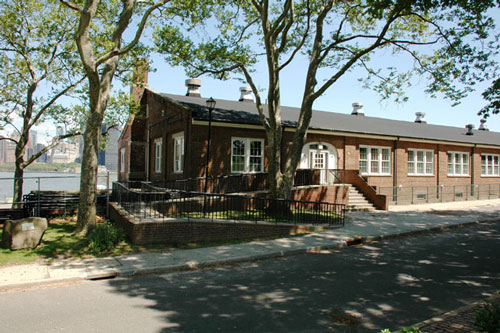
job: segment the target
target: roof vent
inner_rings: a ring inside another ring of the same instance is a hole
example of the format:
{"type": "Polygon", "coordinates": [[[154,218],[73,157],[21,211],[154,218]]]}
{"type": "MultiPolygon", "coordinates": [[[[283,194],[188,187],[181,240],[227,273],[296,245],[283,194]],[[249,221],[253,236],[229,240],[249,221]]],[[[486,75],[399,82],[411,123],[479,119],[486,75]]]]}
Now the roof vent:
{"type": "Polygon", "coordinates": [[[472,124],[468,124],[464,127],[467,129],[466,135],[473,135],[473,133],[474,125],[472,124]]]}
{"type": "Polygon", "coordinates": [[[351,115],[364,116],[363,103],[357,102],[352,103],[352,105],[353,109],[351,115]]]}
{"type": "Polygon", "coordinates": [[[415,112],[416,118],[414,122],[417,123],[427,123],[425,118],[425,114],[427,113],[424,112],[415,112]]]}
{"type": "Polygon", "coordinates": [[[253,103],[252,91],[251,87],[247,86],[245,87],[240,87],[240,89],[239,89],[241,93],[239,100],[241,102],[251,102],[253,103]]]}
{"type": "Polygon", "coordinates": [[[489,130],[486,124],[486,119],[484,118],[483,117],[480,121],[480,125],[478,129],[479,130],[485,131],[489,131],[489,130]]]}
{"type": "Polygon", "coordinates": [[[187,96],[197,97],[201,97],[201,95],[198,89],[200,86],[201,88],[201,80],[197,79],[187,79],[185,82],[185,84],[188,89],[186,95],[187,96]]]}

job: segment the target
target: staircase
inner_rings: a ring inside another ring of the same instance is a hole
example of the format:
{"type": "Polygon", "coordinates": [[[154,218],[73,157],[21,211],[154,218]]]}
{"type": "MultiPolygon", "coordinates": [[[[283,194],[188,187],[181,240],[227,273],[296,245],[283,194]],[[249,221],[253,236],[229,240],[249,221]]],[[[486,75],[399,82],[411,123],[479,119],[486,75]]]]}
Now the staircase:
{"type": "Polygon", "coordinates": [[[347,212],[348,211],[371,211],[376,210],[376,208],[354,185],[350,185],[352,186],[349,186],[349,202],[346,207],[347,212]]]}

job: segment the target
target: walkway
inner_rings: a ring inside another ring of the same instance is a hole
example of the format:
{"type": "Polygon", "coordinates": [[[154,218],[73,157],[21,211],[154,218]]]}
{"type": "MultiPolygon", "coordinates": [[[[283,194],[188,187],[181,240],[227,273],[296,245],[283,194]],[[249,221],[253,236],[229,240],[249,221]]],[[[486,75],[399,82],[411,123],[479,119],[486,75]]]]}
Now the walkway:
{"type": "Polygon", "coordinates": [[[0,268],[0,291],[14,290],[40,284],[53,284],[90,279],[118,276],[130,276],[154,273],[163,273],[224,264],[250,261],[342,247],[359,243],[404,236],[417,233],[437,231],[483,222],[500,220],[500,199],[496,200],[461,202],[412,206],[399,206],[391,207],[391,211],[359,212],[348,213],[345,227],[299,237],[277,239],[273,240],[187,250],[179,250],[157,253],[142,253],[113,257],[82,260],[56,260],[49,263],[40,263],[0,268]]]}

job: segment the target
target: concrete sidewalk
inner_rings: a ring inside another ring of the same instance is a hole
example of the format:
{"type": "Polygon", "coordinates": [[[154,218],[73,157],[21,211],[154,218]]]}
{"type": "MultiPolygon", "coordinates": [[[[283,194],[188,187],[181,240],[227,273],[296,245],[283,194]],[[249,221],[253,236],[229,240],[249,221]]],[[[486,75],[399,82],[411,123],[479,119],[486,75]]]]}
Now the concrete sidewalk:
{"type": "Polygon", "coordinates": [[[417,233],[434,231],[482,222],[500,220],[500,199],[496,200],[477,201],[411,206],[401,206],[391,207],[391,211],[363,212],[354,212],[348,213],[345,227],[303,236],[223,246],[185,250],[176,250],[158,253],[140,253],[114,257],[83,260],[56,260],[49,263],[39,263],[6,267],[0,268],[0,291],[28,287],[32,285],[65,283],[85,279],[94,279],[117,276],[131,276],[152,273],[162,273],[185,270],[222,264],[234,263],[310,252],[324,249],[339,248],[358,243],[402,236],[417,233]]]}

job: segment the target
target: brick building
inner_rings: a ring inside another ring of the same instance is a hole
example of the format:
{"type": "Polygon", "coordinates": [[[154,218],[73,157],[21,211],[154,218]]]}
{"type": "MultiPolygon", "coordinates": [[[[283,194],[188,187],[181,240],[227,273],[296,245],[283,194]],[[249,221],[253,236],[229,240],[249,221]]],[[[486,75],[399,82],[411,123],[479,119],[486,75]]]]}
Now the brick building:
{"type": "MultiPolygon", "coordinates": [[[[473,191],[474,186],[496,184],[500,187],[499,163],[500,157],[500,133],[488,131],[483,120],[478,130],[427,124],[422,113],[418,113],[415,122],[400,121],[364,116],[361,103],[353,103],[353,113],[348,114],[314,111],[303,150],[299,170],[313,169],[319,172],[319,183],[324,184],[331,182],[331,174],[328,170],[358,170],[364,181],[379,193],[392,194],[395,189],[410,189],[425,186],[470,186],[467,191],[473,191]]],[[[119,180],[165,180],[204,177],[208,130],[208,110],[206,106],[206,98],[202,98],[198,90],[200,84],[199,80],[187,80],[188,91],[186,96],[159,93],[147,88],[133,90],[140,98],[141,112],[129,120],[119,140],[119,180]]],[[[267,166],[265,132],[260,122],[258,113],[249,90],[242,87],[240,101],[218,100],[212,115],[209,176],[266,172],[267,166]]],[[[283,133],[282,155],[286,156],[289,150],[299,112],[298,108],[282,107],[283,133]]],[[[429,196],[429,188],[425,195],[429,196]]]]}

